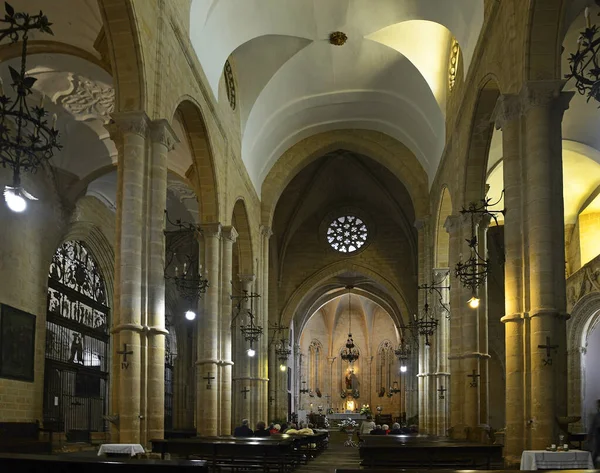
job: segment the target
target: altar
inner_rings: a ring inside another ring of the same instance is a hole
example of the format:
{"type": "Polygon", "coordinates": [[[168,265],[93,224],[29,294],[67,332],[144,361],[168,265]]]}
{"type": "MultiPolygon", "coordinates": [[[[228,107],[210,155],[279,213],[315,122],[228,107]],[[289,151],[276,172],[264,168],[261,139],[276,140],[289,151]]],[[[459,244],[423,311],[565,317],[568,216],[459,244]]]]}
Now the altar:
{"type": "Polygon", "coordinates": [[[356,413],[334,413],[332,414],[328,414],[327,417],[330,422],[332,421],[339,422],[345,419],[349,418],[358,421],[366,419],[366,415],[364,415],[356,413]]]}

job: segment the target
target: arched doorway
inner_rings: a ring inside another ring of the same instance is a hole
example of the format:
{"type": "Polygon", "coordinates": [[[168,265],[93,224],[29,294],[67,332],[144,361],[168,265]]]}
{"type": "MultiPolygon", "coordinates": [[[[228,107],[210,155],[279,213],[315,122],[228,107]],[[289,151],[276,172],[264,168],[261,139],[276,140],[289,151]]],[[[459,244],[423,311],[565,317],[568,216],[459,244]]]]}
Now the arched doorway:
{"type": "Polygon", "coordinates": [[[44,404],[43,410],[45,427],[51,425],[59,432],[65,432],[68,441],[89,441],[93,432],[104,432],[108,429],[104,417],[107,413],[108,401],[109,353],[109,335],[108,331],[110,310],[108,304],[104,280],[92,255],[81,241],[66,241],[56,252],[51,262],[48,281],[48,296],[46,330],[44,404]]]}

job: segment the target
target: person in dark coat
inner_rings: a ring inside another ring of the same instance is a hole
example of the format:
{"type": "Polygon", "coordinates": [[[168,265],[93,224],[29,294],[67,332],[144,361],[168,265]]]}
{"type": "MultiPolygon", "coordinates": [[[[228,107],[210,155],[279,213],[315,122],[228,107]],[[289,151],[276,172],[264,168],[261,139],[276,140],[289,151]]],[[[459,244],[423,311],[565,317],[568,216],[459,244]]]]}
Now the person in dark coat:
{"type": "Polygon", "coordinates": [[[266,430],[266,426],[265,422],[262,421],[258,422],[256,426],[256,430],[254,432],[254,436],[257,437],[266,437],[270,436],[270,432],[267,428],[266,430]]]}
{"type": "Polygon", "coordinates": [[[235,428],[234,431],[234,436],[237,437],[252,437],[254,433],[253,432],[248,426],[249,422],[247,418],[242,420],[242,425],[235,428]]]}
{"type": "Polygon", "coordinates": [[[589,448],[592,454],[592,459],[596,468],[600,467],[600,461],[597,459],[600,455],[600,398],[597,402],[597,412],[593,417],[590,426],[587,438],[589,448]]]}
{"type": "Polygon", "coordinates": [[[404,433],[399,423],[395,423],[392,425],[392,429],[389,433],[389,435],[403,435],[404,433]]]}
{"type": "Polygon", "coordinates": [[[376,428],[370,432],[370,435],[386,435],[386,432],[383,430],[381,425],[376,425],[376,428]]]}

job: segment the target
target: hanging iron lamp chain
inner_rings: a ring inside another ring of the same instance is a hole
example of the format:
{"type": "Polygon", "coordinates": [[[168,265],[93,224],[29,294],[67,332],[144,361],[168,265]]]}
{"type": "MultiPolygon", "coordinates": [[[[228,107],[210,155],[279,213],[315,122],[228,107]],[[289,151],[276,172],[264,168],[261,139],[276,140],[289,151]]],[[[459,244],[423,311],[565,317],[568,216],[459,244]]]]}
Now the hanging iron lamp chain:
{"type": "Polygon", "coordinates": [[[41,11],[37,16],[24,13],[15,13],[13,8],[5,2],[5,16],[0,22],[8,26],[0,29],[0,41],[8,37],[13,44],[22,40],[20,71],[8,66],[12,82],[11,86],[16,94],[16,98],[10,98],[4,94],[3,85],[0,81],[0,160],[3,167],[9,167],[13,172],[13,191],[19,194],[24,193],[21,187],[21,172],[35,172],[39,166],[54,156],[54,150],[62,149],[58,139],[58,132],[56,128],[56,116],[55,114],[51,126],[46,118],[48,113],[43,107],[43,103],[32,107],[27,102],[27,97],[32,94],[32,88],[37,79],[26,75],[28,32],[34,30],[49,34],[53,34],[46,16],[41,11]]]}

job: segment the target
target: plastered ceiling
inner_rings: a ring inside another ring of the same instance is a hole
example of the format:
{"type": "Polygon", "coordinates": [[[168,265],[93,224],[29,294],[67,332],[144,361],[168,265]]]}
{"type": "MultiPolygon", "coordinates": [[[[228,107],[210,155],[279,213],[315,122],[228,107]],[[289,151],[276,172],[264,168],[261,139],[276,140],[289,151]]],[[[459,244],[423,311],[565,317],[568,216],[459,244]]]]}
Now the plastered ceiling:
{"type": "Polygon", "coordinates": [[[258,193],[270,168],[289,147],[309,136],[331,130],[347,128],[371,129],[385,133],[404,143],[416,156],[432,180],[437,170],[445,139],[444,121],[449,54],[453,35],[460,44],[464,70],[468,68],[483,21],[483,0],[345,0],[192,0],[190,36],[213,93],[218,99],[218,87],[225,61],[230,57],[238,87],[239,109],[242,133],[242,158],[258,193]],[[344,46],[335,46],[329,43],[329,34],[335,31],[343,31],[349,38],[344,46]]]}

